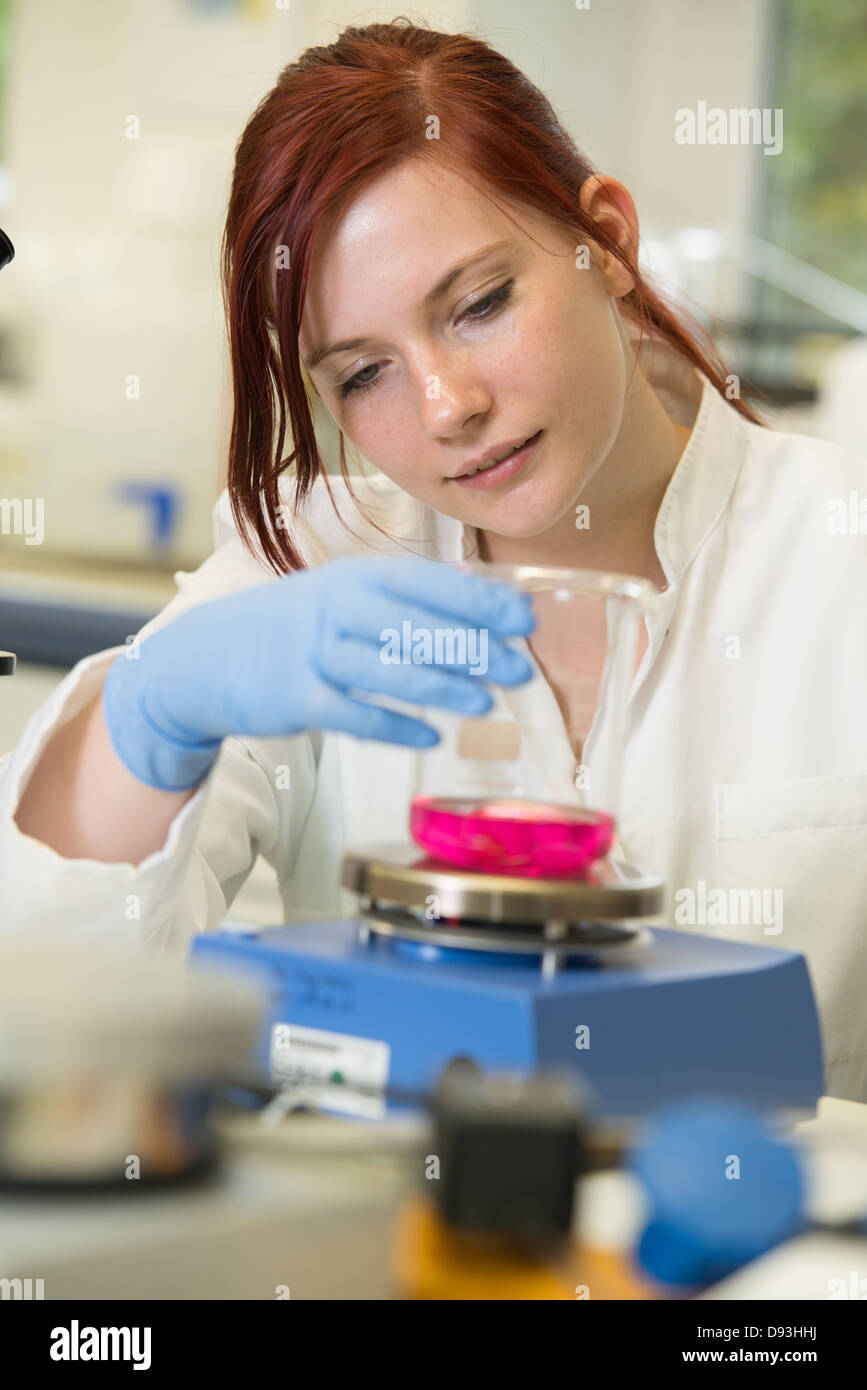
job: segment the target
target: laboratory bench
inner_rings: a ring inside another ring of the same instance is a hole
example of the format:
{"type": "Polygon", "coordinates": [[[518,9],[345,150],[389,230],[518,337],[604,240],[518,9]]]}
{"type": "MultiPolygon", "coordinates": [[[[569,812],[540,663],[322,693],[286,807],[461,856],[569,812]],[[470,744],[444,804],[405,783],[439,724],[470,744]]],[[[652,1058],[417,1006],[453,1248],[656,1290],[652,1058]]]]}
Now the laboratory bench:
{"type": "MultiPolygon", "coordinates": [[[[370,1124],[301,1110],[269,1124],[267,1115],[232,1111],[218,1116],[225,1161],[217,1176],[201,1185],[173,1191],[70,1198],[0,1196],[0,1267],[43,1278],[45,1299],[98,1299],[387,1300],[406,1296],[396,1275],[395,1249],[402,1216],[424,1187],[425,1128],[413,1118],[370,1124]]],[[[809,1211],[814,1220],[841,1221],[854,1212],[867,1212],[867,1106],[826,1097],[819,1102],[817,1117],[794,1126],[792,1138],[805,1148],[811,1188],[809,1211]]],[[[830,1282],[867,1268],[867,1239],[819,1232],[795,1237],[698,1296],[702,1300],[828,1299],[830,1282]]],[[[623,1259],[637,1239],[643,1212],[640,1190],[626,1171],[591,1172],[577,1181],[574,1233],[578,1245],[599,1256],[623,1259]]]]}

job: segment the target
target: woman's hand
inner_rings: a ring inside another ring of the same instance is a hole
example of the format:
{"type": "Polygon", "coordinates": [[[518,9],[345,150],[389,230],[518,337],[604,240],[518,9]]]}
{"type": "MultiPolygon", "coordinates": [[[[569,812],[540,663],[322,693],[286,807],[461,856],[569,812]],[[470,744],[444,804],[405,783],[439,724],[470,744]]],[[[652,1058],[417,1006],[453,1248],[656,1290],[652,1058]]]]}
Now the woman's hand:
{"type": "Polygon", "coordinates": [[[527,636],[535,625],[530,596],[453,566],[421,557],[387,558],[360,556],[343,558],[196,606],[130,648],[111,665],[103,689],[104,717],[113,748],[123,763],[140,781],[164,790],[186,790],[201,781],[218,755],[221,739],[231,735],[267,737],[324,729],[415,747],[434,745],[439,737],[430,725],[365,699],[377,695],[472,715],[484,714],[494,702],[469,663],[398,664],[385,660],[385,630],[429,632],[432,643],[437,631],[486,634],[486,680],[509,686],[523,683],[533,674],[527,661],[502,640],[507,636],[527,636]]]}

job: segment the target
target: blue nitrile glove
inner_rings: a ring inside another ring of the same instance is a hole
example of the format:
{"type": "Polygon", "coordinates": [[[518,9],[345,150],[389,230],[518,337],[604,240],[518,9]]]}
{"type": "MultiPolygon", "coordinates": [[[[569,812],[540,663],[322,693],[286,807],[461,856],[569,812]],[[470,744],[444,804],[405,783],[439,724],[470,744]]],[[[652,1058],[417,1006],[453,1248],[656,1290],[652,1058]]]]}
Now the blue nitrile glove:
{"type": "Polygon", "coordinates": [[[363,698],[377,695],[477,716],[492,708],[492,697],[472,670],[481,647],[465,651],[470,663],[448,662],[456,653],[443,637],[439,664],[391,664],[383,659],[385,629],[398,632],[475,630],[487,633],[487,679],[506,686],[524,683],[533,673],[526,659],[501,639],[532,632],[535,622],[529,595],[442,562],[416,557],[344,557],[196,606],[132,646],[111,665],[104,684],[103,709],[110,740],[119,758],[140,781],[163,790],[186,790],[200,783],[216,758],[224,736],[270,737],[323,729],[415,747],[435,745],[440,739],[432,726],[363,698]]]}

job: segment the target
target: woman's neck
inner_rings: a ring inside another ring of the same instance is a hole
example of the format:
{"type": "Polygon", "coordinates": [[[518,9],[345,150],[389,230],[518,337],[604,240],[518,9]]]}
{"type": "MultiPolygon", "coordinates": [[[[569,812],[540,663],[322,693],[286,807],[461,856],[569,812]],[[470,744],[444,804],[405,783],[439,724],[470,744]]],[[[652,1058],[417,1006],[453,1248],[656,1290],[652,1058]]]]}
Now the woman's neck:
{"type": "Polygon", "coordinates": [[[654,542],[655,521],[665,492],[692,431],[670,420],[646,377],[636,368],[627,393],[621,429],[611,452],[581,490],[576,504],[588,507],[589,527],[577,529],[573,509],[545,532],[529,538],[513,538],[490,532],[478,532],[480,559],[497,563],[568,566],[633,574],[645,577],[662,589],[668,584],[654,542]]]}

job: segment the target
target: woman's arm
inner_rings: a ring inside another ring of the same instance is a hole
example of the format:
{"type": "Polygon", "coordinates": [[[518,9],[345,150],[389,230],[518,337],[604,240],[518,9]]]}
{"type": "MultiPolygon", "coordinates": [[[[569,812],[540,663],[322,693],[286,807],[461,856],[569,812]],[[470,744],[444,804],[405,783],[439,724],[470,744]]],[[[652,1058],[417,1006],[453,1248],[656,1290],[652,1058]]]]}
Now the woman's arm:
{"type": "Polygon", "coordinates": [[[163,846],[172,819],[197,790],[163,791],[145,784],[130,773],[114,752],[104,721],[101,690],[51,737],[24,790],[14,817],[20,831],[43,842],[64,857],[137,864],[163,846]]]}

